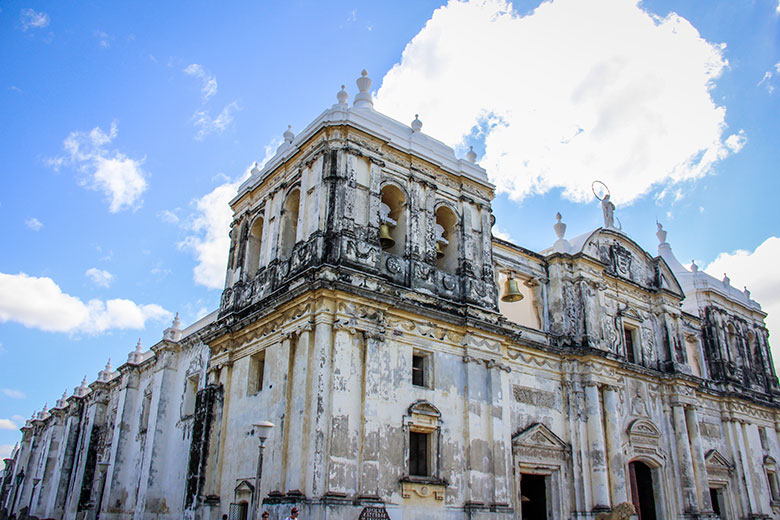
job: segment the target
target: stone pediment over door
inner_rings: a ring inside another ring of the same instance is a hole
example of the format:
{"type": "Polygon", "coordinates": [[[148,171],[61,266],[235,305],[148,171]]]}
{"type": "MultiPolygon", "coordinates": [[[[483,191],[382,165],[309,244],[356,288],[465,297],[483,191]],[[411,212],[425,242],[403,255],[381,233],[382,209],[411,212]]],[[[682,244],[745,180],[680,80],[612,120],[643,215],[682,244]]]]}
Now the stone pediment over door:
{"type": "Polygon", "coordinates": [[[538,459],[544,461],[554,461],[559,462],[565,458],[570,450],[569,446],[547,427],[540,423],[535,423],[524,430],[518,433],[513,437],[512,442],[513,451],[516,457],[523,460],[532,459],[538,459]]]}
{"type": "Polygon", "coordinates": [[[711,449],[705,456],[705,463],[707,474],[710,479],[724,480],[728,480],[734,467],[728,460],[728,459],[715,449],[711,449]]]}

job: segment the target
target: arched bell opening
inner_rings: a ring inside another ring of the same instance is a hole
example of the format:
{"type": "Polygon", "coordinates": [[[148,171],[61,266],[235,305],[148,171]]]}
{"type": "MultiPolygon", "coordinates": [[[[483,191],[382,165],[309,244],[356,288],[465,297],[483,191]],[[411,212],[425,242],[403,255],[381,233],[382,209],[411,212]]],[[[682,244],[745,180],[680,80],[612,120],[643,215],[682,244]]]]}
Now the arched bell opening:
{"type": "Polygon", "coordinates": [[[381,191],[380,214],[380,243],[384,251],[395,255],[402,256],[404,252],[406,244],[406,238],[405,234],[406,226],[406,198],[401,190],[397,187],[393,185],[385,185],[381,191]]]}
{"type": "Polygon", "coordinates": [[[294,189],[287,197],[283,206],[280,238],[279,259],[287,259],[291,254],[297,239],[298,218],[300,199],[300,190],[294,189]]]}
{"type": "Polygon", "coordinates": [[[456,273],[458,266],[458,237],[457,228],[458,220],[454,212],[449,207],[442,205],[435,211],[435,222],[434,226],[435,234],[435,243],[438,269],[451,273],[456,273]]]}
{"type": "Polygon", "coordinates": [[[249,233],[248,242],[248,249],[246,265],[246,272],[248,277],[254,276],[260,266],[260,259],[264,221],[263,217],[258,217],[253,223],[249,233]]]}

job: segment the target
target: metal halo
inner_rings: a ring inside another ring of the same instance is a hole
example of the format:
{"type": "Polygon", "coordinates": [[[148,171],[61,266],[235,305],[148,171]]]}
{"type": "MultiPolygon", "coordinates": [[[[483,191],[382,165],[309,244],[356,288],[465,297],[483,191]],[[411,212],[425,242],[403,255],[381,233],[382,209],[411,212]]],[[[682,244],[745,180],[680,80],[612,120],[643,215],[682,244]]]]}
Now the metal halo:
{"type": "Polygon", "coordinates": [[[599,196],[596,191],[596,185],[598,184],[602,186],[603,186],[605,193],[606,191],[605,195],[610,195],[611,197],[611,193],[609,189],[605,183],[599,180],[597,180],[592,183],[592,191],[594,195],[599,201],[603,200],[604,196],[600,197],[599,196]]]}

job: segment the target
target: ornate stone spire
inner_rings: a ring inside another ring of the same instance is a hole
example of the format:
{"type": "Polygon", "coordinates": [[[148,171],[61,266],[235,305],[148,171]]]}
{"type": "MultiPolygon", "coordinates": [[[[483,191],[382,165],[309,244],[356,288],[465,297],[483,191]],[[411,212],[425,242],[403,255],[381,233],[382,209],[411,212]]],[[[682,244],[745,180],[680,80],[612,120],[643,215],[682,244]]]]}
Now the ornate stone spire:
{"type": "Polygon", "coordinates": [[[75,388],[74,391],[74,395],[79,397],[83,397],[84,396],[88,393],[89,389],[87,383],[87,378],[85,374],[80,386],[75,388]]]}
{"type": "Polygon", "coordinates": [[[472,163],[476,162],[477,155],[473,150],[473,146],[469,146],[469,151],[466,155],[467,160],[472,163]]]}
{"type": "Polygon", "coordinates": [[[45,403],[43,408],[39,413],[38,411],[37,418],[39,420],[43,420],[47,417],[48,413],[48,410],[47,403],[45,403]]]}
{"type": "Polygon", "coordinates": [[[164,330],[164,334],[163,336],[164,340],[175,342],[179,341],[181,337],[181,330],[180,326],[179,313],[177,312],[172,323],[171,327],[164,330]]]}
{"type": "Polygon", "coordinates": [[[108,382],[112,371],[111,361],[109,357],[106,367],[98,373],[98,380],[102,382],[108,382]]]}
{"type": "Polygon", "coordinates": [[[411,126],[413,132],[420,132],[421,129],[423,125],[422,121],[419,118],[419,114],[415,114],[415,119],[412,121],[411,126]]]}
{"type": "Polygon", "coordinates": [[[283,133],[283,137],[286,144],[291,144],[295,136],[291,129],[291,124],[290,126],[289,124],[287,130],[283,133]]]}
{"type": "Polygon", "coordinates": [[[338,105],[347,106],[348,104],[349,95],[347,91],[345,89],[345,85],[341,85],[341,90],[337,93],[337,97],[338,105]]]}
{"type": "Polygon", "coordinates": [[[55,408],[63,408],[67,407],[67,389],[66,389],[63,394],[61,398],[57,400],[55,408]]]}
{"type": "Polygon", "coordinates": [[[129,354],[128,359],[128,363],[136,364],[140,364],[143,359],[143,352],[142,354],[143,349],[142,345],[141,338],[139,338],[136,346],[134,351],[129,354]]]}
{"type": "Polygon", "coordinates": [[[699,267],[695,262],[695,260],[692,260],[690,267],[691,272],[695,273],[698,272],[699,268],[699,267]]]}
{"type": "Polygon", "coordinates": [[[354,108],[373,108],[373,101],[369,91],[373,81],[368,76],[368,72],[364,69],[361,73],[361,77],[356,80],[359,92],[355,97],[354,104],[353,103],[354,108]]]}

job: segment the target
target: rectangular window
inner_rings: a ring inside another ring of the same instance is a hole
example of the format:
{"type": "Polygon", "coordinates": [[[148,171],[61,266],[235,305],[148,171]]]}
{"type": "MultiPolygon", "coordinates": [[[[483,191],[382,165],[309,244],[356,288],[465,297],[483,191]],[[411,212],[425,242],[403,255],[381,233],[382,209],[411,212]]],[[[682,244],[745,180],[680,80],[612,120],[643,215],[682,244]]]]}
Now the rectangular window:
{"type": "Polygon", "coordinates": [[[184,400],[182,410],[182,417],[187,417],[194,414],[199,382],[199,376],[195,375],[187,378],[184,400]]]}
{"type": "Polygon", "coordinates": [[[409,437],[410,450],[409,451],[409,468],[411,476],[429,476],[428,469],[428,452],[429,434],[416,432],[410,432],[409,437]]]}
{"type": "Polygon", "coordinates": [[[624,337],[626,353],[626,357],[629,362],[635,363],[634,340],[634,329],[628,327],[624,327],[624,337]]]}
{"type": "Polygon", "coordinates": [[[261,391],[264,383],[265,355],[265,351],[262,351],[250,356],[248,375],[247,395],[253,395],[261,391]]]}
{"type": "Polygon", "coordinates": [[[151,392],[145,393],[142,403],[141,418],[139,424],[139,432],[144,433],[147,431],[150,413],[151,403],[151,392]]]}
{"type": "Polygon", "coordinates": [[[416,386],[426,387],[426,356],[415,353],[412,359],[412,384],[416,386]]]}

